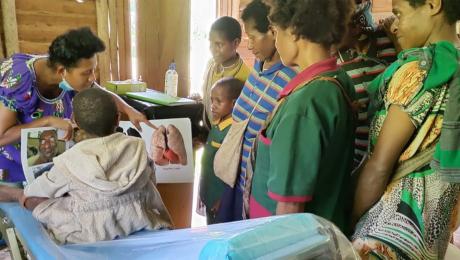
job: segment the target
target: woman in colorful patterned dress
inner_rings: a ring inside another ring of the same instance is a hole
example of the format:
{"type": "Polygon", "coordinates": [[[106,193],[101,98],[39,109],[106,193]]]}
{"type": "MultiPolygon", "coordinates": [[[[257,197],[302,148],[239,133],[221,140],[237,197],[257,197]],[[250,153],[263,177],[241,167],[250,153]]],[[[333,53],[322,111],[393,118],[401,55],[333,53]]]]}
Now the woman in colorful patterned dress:
{"type": "MultiPolygon", "coordinates": [[[[449,240],[453,214],[460,188],[459,184],[444,182],[441,178],[441,174],[430,165],[435,149],[445,132],[443,124],[449,111],[447,102],[453,91],[460,87],[458,81],[459,43],[455,31],[455,23],[460,17],[460,0],[393,0],[393,11],[397,18],[392,28],[396,33],[400,44],[404,51],[398,56],[398,60],[373,82],[369,88],[374,98],[372,105],[375,111],[370,130],[370,155],[359,176],[355,198],[353,217],[359,219],[353,239],[354,245],[364,259],[372,258],[385,259],[442,259],[449,240]]],[[[460,148],[456,142],[455,151],[460,148]]]]}
{"type": "MultiPolygon", "coordinates": [[[[28,128],[49,126],[65,130],[68,138],[72,135],[72,127],[69,120],[72,113],[71,101],[76,92],[94,85],[97,60],[96,54],[105,50],[104,43],[87,28],[81,28],[75,30],[71,30],[55,39],[50,46],[48,56],[38,56],[23,54],[15,54],[0,64],[0,161],[1,181],[8,182],[21,183],[25,179],[21,165],[19,141],[22,129],[28,128]]],[[[125,112],[133,123],[138,126],[141,121],[149,124],[144,115],[135,110],[118,97],[114,95],[120,111],[125,112]]]]}

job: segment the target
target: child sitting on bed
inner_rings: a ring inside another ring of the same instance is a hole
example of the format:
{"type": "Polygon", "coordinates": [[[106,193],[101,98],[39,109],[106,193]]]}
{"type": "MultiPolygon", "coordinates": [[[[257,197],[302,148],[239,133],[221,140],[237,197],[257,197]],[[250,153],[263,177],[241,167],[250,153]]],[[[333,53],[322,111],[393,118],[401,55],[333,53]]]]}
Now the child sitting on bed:
{"type": "Polygon", "coordinates": [[[207,224],[216,224],[216,215],[220,205],[220,201],[224,188],[224,182],[219,179],[215,174],[213,168],[213,164],[215,155],[222,143],[229,130],[233,120],[231,115],[234,105],[242,90],[245,83],[235,78],[225,78],[216,82],[212,88],[211,93],[211,101],[212,125],[204,149],[202,160],[202,168],[201,172],[199,193],[200,197],[198,202],[199,208],[204,204],[206,210],[207,224]]]}
{"type": "Polygon", "coordinates": [[[93,88],[82,91],[76,95],[73,102],[75,124],[86,133],[87,139],[80,142],[62,154],[54,158],[54,167],[36,179],[22,190],[9,187],[10,197],[18,199],[27,208],[33,210],[33,214],[48,230],[57,241],[63,243],[77,243],[116,239],[144,229],[151,230],[171,227],[170,217],[155,186],[155,174],[142,139],[125,135],[114,131],[120,120],[114,100],[109,94],[99,88],[93,88]]]}

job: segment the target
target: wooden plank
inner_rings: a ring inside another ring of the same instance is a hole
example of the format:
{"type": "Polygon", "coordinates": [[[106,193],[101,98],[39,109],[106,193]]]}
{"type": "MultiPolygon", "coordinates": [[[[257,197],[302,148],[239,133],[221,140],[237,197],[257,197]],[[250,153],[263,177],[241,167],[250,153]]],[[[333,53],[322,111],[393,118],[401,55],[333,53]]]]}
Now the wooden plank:
{"type": "MultiPolygon", "coordinates": [[[[108,19],[108,5],[107,0],[96,0],[97,25],[97,33],[100,39],[109,47],[109,42],[108,19]]],[[[109,56],[109,52],[107,49],[105,52],[98,54],[99,67],[100,73],[100,84],[103,85],[110,79],[110,74],[109,69],[110,63],[109,56]]]]}
{"type": "Polygon", "coordinates": [[[162,91],[164,88],[164,75],[171,61],[174,59],[176,63],[176,68],[179,75],[178,96],[184,96],[188,95],[190,83],[189,81],[190,39],[190,0],[156,0],[138,2],[138,16],[137,41],[139,73],[147,83],[149,87],[162,91]]]}
{"type": "Polygon", "coordinates": [[[116,3],[117,32],[118,47],[119,61],[119,78],[122,80],[130,78],[131,72],[131,64],[130,40],[129,27],[130,23],[129,10],[129,0],[117,0],[116,3]]]}
{"type": "Polygon", "coordinates": [[[74,28],[84,26],[95,25],[97,22],[95,16],[89,15],[71,15],[59,14],[46,12],[20,11],[18,11],[17,19],[18,23],[24,26],[26,25],[35,26],[49,26],[64,25],[70,28],[74,28]]]}
{"type": "Polygon", "coordinates": [[[234,18],[239,20],[240,16],[240,0],[233,0],[232,3],[232,11],[231,16],[234,17],[234,18]]]}
{"type": "Polygon", "coordinates": [[[2,58],[2,59],[6,57],[5,48],[5,43],[3,39],[4,39],[3,26],[3,17],[1,9],[1,3],[0,6],[0,58],[2,58]]]}
{"type": "Polygon", "coordinates": [[[191,0],[161,0],[161,16],[160,25],[161,33],[159,38],[162,42],[160,45],[160,66],[161,75],[160,80],[164,83],[164,75],[172,59],[175,59],[177,71],[179,75],[178,91],[178,95],[183,97],[188,96],[190,87],[189,63],[190,61],[190,25],[191,0]]]}
{"type": "Polygon", "coordinates": [[[15,53],[19,53],[19,44],[17,26],[16,13],[15,0],[2,0],[1,2],[2,6],[3,24],[4,31],[5,35],[6,55],[7,57],[15,53]]]}
{"type": "Polygon", "coordinates": [[[169,212],[173,222],[175,228],[189,228],[191,225],[191,220],[193,200],[193,183],[161,183],[156,185],[165,205],[169,212]]]}
{"type": "Polygon", "coordinates": [[[2,39],[3,37],[0,33],[0,59],[4,59],[5,57],[4,46],[3,48],[4,44],[3,46],[3,41],[2,39]]]}
{"type": "Polygon", "coordinates": [[[25,10],[17,9],[16,13],[18,15],[31,16],[29,15],[38,16],[37,18],[55,17],[63,19],[67,18],[68,20],[72,19],[85,20],[83,19],[95,20],[96,18],[94,14],[71,13],[61,13],[49,11],[45,11],[25,10]]]}
{"type": "Polygon", "coordinates": [[[373,13],[378,13],[383,12],[388,13],[392,11],[392,0],[374,0],[373,3],[372,9],[373,13]]]}
{"type": "MultiPolygon", "coordinates": [[[[136,37],[137,60],[133,59],[132,62],[137,63],[138,69],[138,75],[131,75],[134,77],[141,75],[143,80],[147,83],[148,87],[161,91],[164,91],[164,75],[166,71],[160,57],[163,50],[159,46],[163,44],[160,40],[161,17],[160,2],[164,0],[152,0],[150,1],[138,1],[136,6],[137,10],[136,37]]],[[[177,21],[177,25],[180,25],[179,21],[177,21]]]]}
{"type": "Polygon", "coordinates": [[[50,43],[49,42],[43,43],[37,42],[23,41],[19,41],[19,45],[21,52],[25,53],[36,54],[44,54],[48,52],[49,47],[50,43]]]}
{"type": "Polygon", "coordinates": [[[83,14],[90,15],[95,17],[96,13],[95,0],[86,0],[82,3],[79,3],[74,0],[58,0],[20,0],[16,1],[17,10],[32,11],[38,12],[43,11],[65,14],[83,14]]]}
{"type": "Polygon", "coordinates": [[[110,49],[110,68],[111,76],[112,80],[119,80],[119,65],[118,58],[117,35],[117,28],[116,5],[116,1],[114,0],[109,0],[108,2],[109,18],[110,29],[109,39],[110,45],[109,43],[110,49]]]}
{"type": "MultiPolygon", "coordinates": [[[[65,24],[59,24],[51,26],[46,26],[44,25],[40,27],[38,23],[36,26],[18,24],[19,39],[23,41],[40,42],[45,42],[50,43],[59,35],[64,33],[72,28],[65,24]]],[[[95,33],[97,29],[96,24],[89,26],[95,33]]]]}

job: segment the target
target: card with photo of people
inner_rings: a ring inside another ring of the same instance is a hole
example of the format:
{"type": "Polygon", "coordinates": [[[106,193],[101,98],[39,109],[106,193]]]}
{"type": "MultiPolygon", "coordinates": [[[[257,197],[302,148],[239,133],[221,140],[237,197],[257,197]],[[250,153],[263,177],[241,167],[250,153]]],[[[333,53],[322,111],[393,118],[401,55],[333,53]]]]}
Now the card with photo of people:
{"type": "Polygon", "coordinates": [[[22,164],[27,183],[30,182],[51,168],[53,164],[53,158],[61,154],[68,149],[74,144],[72,141],[64,141],[64,131],[48,127],[39,128],[21,129],[21,156],[22,164]]]}

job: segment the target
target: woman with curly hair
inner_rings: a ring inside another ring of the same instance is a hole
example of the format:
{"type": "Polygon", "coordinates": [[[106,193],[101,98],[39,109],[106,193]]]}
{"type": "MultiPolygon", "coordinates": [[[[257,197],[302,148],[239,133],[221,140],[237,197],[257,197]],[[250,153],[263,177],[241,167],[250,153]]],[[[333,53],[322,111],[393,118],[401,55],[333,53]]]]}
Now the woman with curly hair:
{"type": "Polygon", "coordinates": [[[301,71],[281,92],[275,109],[259,136],[251,194],[249,201],[249,213],[251,218],[302,212],[310,212],[330,220],[345,232],[349,229],[350,195],[349,188],[353,153],[354,121],[351,105],[355,92],[350,79],[344,71],[337,66],[335,57],[331,56],[331,46],[340,43],[345,33],[352,5],[349,0],[323,0],[319,1],[297,0],[271,0],[272,10],[269,17],[276,33],[276,45],[282,61],[287,66],[298,66],[301,71]]]}
{"type": "Polygon", "coordinates": [[[450,236],[450,231],[459,192],[460,160],[460,116],[459,49],[460,43],[455,30],[455,22],[460,19],[460,0],[393,0],[393,11],[397,18],[392,28],[396,34],[403,51],[395,62],[368,87],[374,99],[371,105],[374,115],[370,129],[369,158],[362,169],[359,178],[354,203],[353,218],[359,221],[353,238],[355,247],[364,259],[372,258],[385,259],[443,259],[450,236]]]}
{"type": "MultiPolygon", "coordinates": [[[[105,44],[87,27],[67,31],[55,38],[49,47],[48,55],[32,55],[20,53],[15,54],[0,63],[0,170],[1,174],[0,181],[21,186],[25,178],[21,164],[20,150],[20,143],[21,129],[41,127],[51,127],[66,130],[66,140],[72,136],[72,126],[70,122],[72,111],[71,102],[75,93],[90,87],[97,87],[95,72],[97,64],[97,54],[105,51],[105,44]]],[[[131,122],[138,128],[140,128],[139,122],[143,122],[152,127],[151,123],[146,119],[145,115],[131,107],[116,95],[112,94],[119,110],[127,115],[131,122]]]]}

